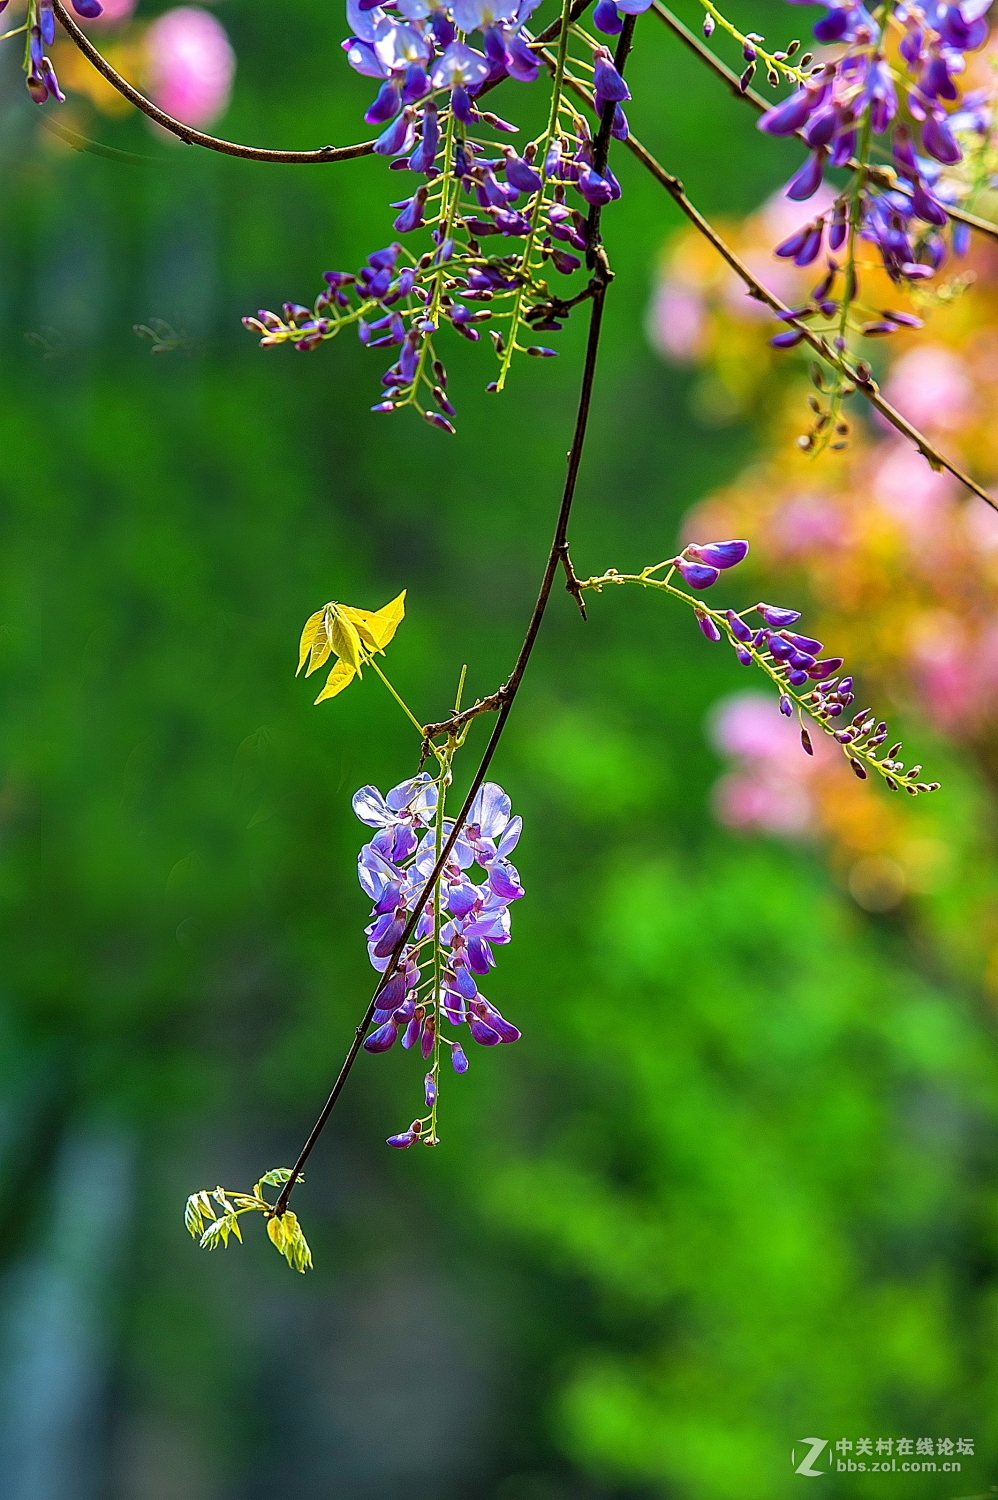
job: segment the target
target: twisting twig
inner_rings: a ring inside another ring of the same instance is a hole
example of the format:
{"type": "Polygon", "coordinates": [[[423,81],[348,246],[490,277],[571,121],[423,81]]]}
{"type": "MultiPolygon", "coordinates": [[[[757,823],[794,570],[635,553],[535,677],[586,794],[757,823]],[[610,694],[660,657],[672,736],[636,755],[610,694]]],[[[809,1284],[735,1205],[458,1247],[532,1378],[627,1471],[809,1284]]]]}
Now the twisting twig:
{"type": "Polygon", "coordinates": [[[188,143],[240,158],[287,164],[315,164],[349,159],[373,153],[374,141],[336,148],[330,145],[312,151],[285,151],[247,146],[210,135],[184,124],[163,111],[118,73],[72,18],[60,0],[52,0],[53,11],[70,38],[99,73],[131,103],[161,126],[188,143]]]}
{"type": "MultiPolygon", "coordinates": [[[[295,1185],[333,1109],[357,1057],[376,1010],[378,997],[394,972],[465,823],[499,745],[541,627],[559,566],[572,567],[568,559],[568,529],[588,424],[608,281],[592,298],[587,344],[574,432],[556,526],[538,594],[514,668],[505,686],[494,696],[501,700],[498,717],[464,802],[431,873],[415,901],[410,916],[359,1025],[330,1094],[275,1205],[272,1217],[283,1216],[295,1185]]],[[[610,103],[604,117],[608,132],[612,125],[614,105],[610,103]]],[[[581,586],[572,571],[570,580],[581,591],[581,586]]],[[[599,255],[602,247],[596,246],[593,254],[599,255]]]]}
{"type": "MultiPolygon", "coordinates": [[[[52,0],[53,11],[69,37],[98,72],[127,100],[161,126],[187,143],[239,158],[286,164],[321,164],[356,158],[373,153],[375,143],[371,141],[338,148],[329,145],[313,150],[289,151],[252,147],[207,134],[181,122],[158,107],[114,68],[78,25],[60,0],[52,0]]],[[[538,45],[557,39],[561,31],[560,18],[545,29],[536,40],[538,45]]],[[[572,21],[587,8],[591,0],[575,0],[571,15],[572,21]]],[[[479,92],[484,94],[505,80],[498,80],[479,92]]]]}
{"type": "Polygon", "coordinates": [[[857,387],[874,408],[901,433],[911,441],[934,470],[945,469],[969,490],[998,511],[998,506],[992,496],[954,463],[884,398],[866,366],[855,366],[843,355],[836,352],[826,340],[799,322],[785,319],[790,309],[756,277],[739,257],[688,199],[681,182],[664,168],[634,137],[630,136],[626,144],[669,193],[680,209],[722,256],[749,289],[750,295],[768,306],[802,334],[804,339],[821,358],[838,370],[857,387]]]}
{"type": "MultiPolygon", "coordinates": [[[[651,9],[664,24],[712,71],[727,85],[735,96],[746,101],[760,113],[768,110],[773,103],[747,85],[743,89],[739,75],[730,68],[660,0],[653,0],[651,9]]],[[[998,225],[961,208],[947,205],[946,210],[949,216],[992,238],[998,238],[998,225]]],[[[888,189],[899,189],[903,187],[892,168],[875,164],[868,164],[866,170],[871,180],[888,189]]],[[[852,158],[847,164],[850,169],[857,170],[861,164],[852,158]]],[[[806,139],[802,130],[795,133],[802,139],[806,139]]]]}
{"type": "Polygon", "coordinates": [[[444,721],[424,726],[424,741],[429,741],[444,735],[458,735],[474,718],[486,713],[499,711],[509,691],[508,682],[486,698],[478,700],[475,704],[444,721]]]}

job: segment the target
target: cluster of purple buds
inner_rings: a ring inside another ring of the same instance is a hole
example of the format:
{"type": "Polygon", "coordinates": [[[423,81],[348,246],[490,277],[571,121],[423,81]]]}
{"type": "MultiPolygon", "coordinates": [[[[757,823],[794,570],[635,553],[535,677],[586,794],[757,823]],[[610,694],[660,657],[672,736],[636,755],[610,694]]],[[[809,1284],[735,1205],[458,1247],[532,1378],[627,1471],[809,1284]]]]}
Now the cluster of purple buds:
{"type": "MultiPolygon", "coordinates": [[[[903,746],[900,740],[891,746],[882,760],[876,761],[876,754],[890,737],[887,723],[866,708],[857,712],[847,725],[837,725],[845,710],[854,703],[853,678],[844,678],[837,684],[823,684],[810,695],[809,711],[826,729],[830,729],[834,739],[844,748],[853,769],[859,779],[866,780],[868,776],[867,766],[872,762],[880,769],[889,788],[895,791],[903,786],[910,795],[939,790],[940,782],[921,782],[922,765],[917,765],[906,770],[904,763],[899,758],[903,746]]],[[[812,754],[809,744],[805,740],[805,748],[812,754]]]]}
{"type": "MultiPolygon", "coordinates": [[[[360,820],[379,831],[361,850],[358,869],[361,886],[375,904],[366,933],[372,967],[384,973],[396,959],[394,971],[381,990],[365,1050],[375,1053],[390,1050],[399,1039],[406,1050],[418,1046],[425,1060],[435,1055],[438,1045],[449,1046],[455,1072],[467,1072],[468,1056],[460,1042],[444,1033],[443,1027],[467,1025],[472,1039],[483,1046],[517,1041],[521,1034],[480,991],[479,983],[496,964],[494,948],[510,942],[510,905],[525,894],[517,871],[509,858],[519,839],[523,820],[512,816],[509,797],[495,782],[482,785],[439,879],[439,945],[435,941],[436,910],[432,892],[426,899],[406,948],[397,954],[398,944],[436,862],[438,785],[424,772],[382,796],[373,786],[364,787],[354,796],[353,807],[360,820]],[[485,875],[479,882],[470,877],[475,867],[485,875]]],[[[413,1127],[402,1136],[391,1138],[390,1145],[410,1145],[421,1133],[413,1127]]],[[[437,1084],[435,1073],[427,1079],[427,1105],[435,1103],[437,1084]]],[[[453,821],[443,819],[443,839],[453,830],[453,821]]]]}
{"type": "MultiPolygon", "coordinates": [[[[61,103],[65,101],[52,63],[45,50],[54,44],[56,33],[55,14],[48,0],[33,0],[29,7],[27,22],[27,42],[24,67],[28,92],[35,103],[42,105],[51,97],[61,103]]],[[[98,0],[72,0],[73,9],[82,17],[92,19],[100,15],[103,9],[98,0]]],[[[1,0],[0,13],[6,8],[7,0],[1,0]]]]}
{"type": "MultiPolygon", "coordinates": [[[[732,610],[726,611],[727,626],[739,660],[743,665],[751,665],[760,658],[769,658],[778,677],[784,677],[791,688],[800,689],[811,679],[818,683],[830,681],[843,665],[842,657],[819,657],[824,648],[822,641],[789,631],[789,627],[800,619],[799,612],[761,603],[754,608],[764,623],[755,629],[739,614],[732,610]]],[[[721,632],[708,615],[706,619],[716,633],[710,638],[720,640],[721,632]]],[[[788,711],[789,697],[785,695],[780,704],[784,712],[788,711]]]]}
{"type": "MultiPolygon", "coordinates": [[[[241,321],[249,329],[259,334],[263,348],[291,342],[297,350],[310,351],[337,335],[347,324],[355,326],[361,342],[371,349],[392,349],[393,360],[381,379],[387,397],[373,408],[376,412],[393,410],[401,397],[413,396],[420,380],[428,387],[440,411],[422,411],[425,419],[451,433],[454,425],[446,418],[455,414],[447,395],[447,370],[439,359],[423,357],[427,333],[434,328],[425,317],[425,292],[416,284],[420,267],[409,264],[398,268],[403,246],[397,242],[372,253],[357,273],[326,271],[325,286],[312,308],[285,302],[282,316],[265,309],[241,321]]],[[[472,325],[478,313],[462,319],[460,307],[445,292],[440,309],[466,337],[477,339],[480,335],[472,325]]]]}
{"type": "MultiPolygon", "coordinates": [[[[854,678],[837,676],[844,663],[842,656],[822,656],[823,642],[790,629],[802,618],[799,611],[761,602],[746,611],[714,611],[695,604],[695,613],[702,633],[713,643],[727,637],[741,665],[762,667],[781,691],[780,710],[787,718],[805,712],[842,747],[857,777],[867,780],[869,769],[877,770],[893,791],[902,785],[912,793],[938,790],[939,783],[920,783],[921,765],[907,772],[898,757],[902,748],[900,742],[891,747],[885,759],[877,760],[877,753],[890,737],[887,724],[863,709],[847,726],[841,722],[846,709],[854,703],[854,678]],[[750,624],[744,616],[756,613],[762,624],[750,624]]],[[[749,552],[749,543],[739,540],[690,545],[671,563],[693,589],[704,590],[716,583],[722,570],[739,564],[749,552]]],[[[809,734],[801,721],[801,742],[806,753],[814,754],[809,734]]]]}
{"type": "MultiPolygon", "coordinates": [[[[825,273],[813,289],[808,301],[779,314],[780,320],[793,325],[787,330],[772,337],[770,343],[777,348],[793,348],[805,339],[804,323],[815,333],[836,332],[832,343],[842,352],[846,342],[837,331],[843,298],[853,316],[851,321],[865,337],[873,337],[895,333],[903,328],[920,329],[924,321],[916,315],[901,310],[886,308],[868,308],[869,317],[856,317],[862,309],[857,303],[859,280],[854,267],[843,271],[834,257],[829,257],[825,273]],[[841,275],[842,287],[837,286],[841,275]]],[[[803,265],[808,263],[806,247],[804,254],[796,258],[796,264],[803,265]]],[[[794,238],[794,244],[811,231],[803,232],[794,238]]],[[[791,253],[780,246],[778,254],[791,253]]]]}
{"type": "MultiPolygon", "coordinates": [[[[905,111],[917,129],[922,153],[917,154],[912,129],[898,120],[900,104],[880,25],[863,4],[837,3],[813,30],[819,42],[845,44],[841,56],[816,66],[794,94],[762,115],[758,128],[777,136],[801,135],[812,152],[785,189],[791,200],[805,202],[819,190],[827,167],[844,167],[853,160],[867,129],[878,137],[889,132],[897,187],[868,182],[861,193],[858,215],[861,236],[877,246],[887,272],[896,283],[931,279],[947,254],[940,232],[950,221],[943,201],[954,197],[940,181],[942,170],[960,163],[963,154],[955,130],[968,123],[949,113],[946,106],[959,98],[957,79],[965,68],[965,54],[983,46],[988,30],[985,14],[992,0],[900,4],[892,13],[903,29],[900,51],[909,75],[902,80],[905,111]]],[[[845,244],[850,234],[850,199],[847,193],[832,208],[783,242],[775,253],[800,265],[812,264],[825,244],[833,254],[845,244]]],[[[966,247],[963,233],[954,244],[959,253],[966,247]]]]}

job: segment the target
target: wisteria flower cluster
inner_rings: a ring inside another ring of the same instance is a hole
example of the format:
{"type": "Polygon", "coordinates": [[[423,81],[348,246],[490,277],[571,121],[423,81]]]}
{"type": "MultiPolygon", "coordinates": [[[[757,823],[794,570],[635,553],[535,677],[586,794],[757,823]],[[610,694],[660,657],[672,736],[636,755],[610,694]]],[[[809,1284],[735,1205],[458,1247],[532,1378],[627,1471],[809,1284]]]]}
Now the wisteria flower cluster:
{"type": "MultiPolygon", "coordinates": [[[[5,34],[7,37],[25,33],[24,71],[27,89],[34,102],[41,105],[52,99],[64,104],[65,98],[47,50],[54,45],[56,34],[56,24],[54,12],[48,0],[28,0],[26,19],[22,25],[5,34]]],[[[71,0],[74,9],[82,18],[91,19],[101,16],[103,8],[98,0],[71,0]]],[[[0,14],[6,9],[10,0],[0,0],[0,14]]]]}
{"type": "Polygon", "coordinates": [[[862,299],[860,240],[875,246],[887,275],[899,288],[913,290],[934,277],[951,249],[965,254],[969,229],[959,223],[946,240],[950,206],[960,200],[961,183],[946,173],[964,160],[966,138],[984,140],[991,130],[991,110],[982,94],[972,94],[953,112],[968,54],[982,47],[987,38],[989,0],[887,2],[872,13],[863,5],[841,0],[815,25],[814,36],[837,53],[814,64],[792,95],[763,114],[758,128],[775,136],[801,135],[811,151],[785,190],[791,199],[804,203],[818,194],[828,168],[853,168],[848,184],[815,218],[778,244],[775,254],[803,267],[815,263],[825,250],[825,270],[808,303],[787,314],[792,329],[773,338],[776,347],[792,347],[803,340],[802,324],[829,338],[835,351],[846,352],[850,333],[877,337],[922,324],[917,315],[868,305],[862,299]],[[874,146],[882,140],[892,160],[887,169],[873,162],[874,146]]]}
{"type": "Polygon", "coordinates": [[[525,894],[517,871],[508,858],[520,838],[522,819],[511,815],[511,800],[498,784],[487,782],[479,790],[431,897],[426,898],[409,942],[397,953],[408,919],[425,888],[445,838],[454,826],[443,815],[439,783],[424,772],[381,795],[374,786],[363,787],[352,800],[358,819],[379,831],[361,850],[358,871],[361,886],[375,903],[367,933],[370,962],[379,972],[393,971],[378,994],[373,1029],[363,1045],[369,1053],[388,1052],[400,1038],[404,1049],[418,1046],[424,1060],[433,1060],[425,1081],[426,1117],[415,1119],[407,1130],[389,1138],[388,1144],[402,1149],[420,1140],[427,1145],[438,1145],[436,1118],[442,1048],[449,1048],[454,1071],[464,1074],[470,1063],[461,1041],[446,1034],[445,1026],[467,1026],[472,1039],[484,1047],[517,1041],[521,1034],[480,991],[479,982],[495,965],[494,947],[510,942],[510,904],[525,894]],[[469,872],[478,868],[485,877],[477,883],[469,872]]]}
{"type": "Polygon", "coordinates": [[[722,571],[734,567],[748,556],[749,544],[744,539],[704,544],[691,543],[678,555],[631,576],[613,570],[584,582],[581,588],[601,591],[605,585],[631,583],[662,590],[691,605],[703,635],[712,642],[728,641],[742,666],[758,666],[780,691],[780,710],[787,718],[798,717],[803,750],[813,755],[813,746],[804,719],[805,714],[841,747],[855,774],[864,781],[873,770],[892,791],[902,787],[912,794],[939,790],[940,783],[921,781],[922,766],[907,769],[899,759],[902,743],[893,744],[882,759],[877,755],[890,737],[887,723],[865,708],[846,722],[843,716],[855,701],[853,677],[838,675],[845,662],[842,657],[820,655],[826,649],[820,640],[790,630],[801,618],[799,611],[761,602],[745,611],[711,609],[671,583],[675,573],[700,593],[716,584],[722,571]],[[664,579],[654,576],[667,568],[664,579]],[[759,623],[746,619],[755,614],[759,623]]]}
{"type": "MultiPolygon", "coordinates": [[[[432,247],[420,253],[403,239],[375,252],[358,272],[327,271],[326,286],[311,308],[287,302],[279,314],[265,310],[243,321],[267,347],[286,342],[307,352],[353,324],[366,347],[390,351],[391,361],[382,378],[385,394],[372,410],[387,413],[411,406],[435,427],[452,433],[455,410],[447,390],[447,373],[435,341],[444,325],[468,341],[478,342],[487,323],[500,368],[489,390],[503,389],[514,353],[549,357],[557,352],[534,335],[559,333],[572,305],[548,286],[548,269],[565,278],[580,270],[590,246],[586,216],[622,195],[612,168],[595,162],[593,129],[564,91],[569,39],[580,38],[590,61],[572,64],[589,74],[598,116],[613,107],[613,135],[626,139],[629,127],[622,106],[631,95],[608,50],[563,17],[548,124],[544,132],[519,149],[501,140],[519,127],[482,108],[479,96],[506,78],[529,84],[541,73],[542,51],[526,27],[539,0],[455,0],[450,6],[407,0],[383,6],[348,0],[347,15],[351,33],[343,45],[352,68],[380,84],[364,119],[381,129],[373,150],[391,160],[391,169],[422,179],[394,202],[394,230],[402,237],[421,231],[432,247]]],[[[611,32],[622,26],[619,13],[645,11],[652,0],[602,1],[596,23],[611,32]]]]}

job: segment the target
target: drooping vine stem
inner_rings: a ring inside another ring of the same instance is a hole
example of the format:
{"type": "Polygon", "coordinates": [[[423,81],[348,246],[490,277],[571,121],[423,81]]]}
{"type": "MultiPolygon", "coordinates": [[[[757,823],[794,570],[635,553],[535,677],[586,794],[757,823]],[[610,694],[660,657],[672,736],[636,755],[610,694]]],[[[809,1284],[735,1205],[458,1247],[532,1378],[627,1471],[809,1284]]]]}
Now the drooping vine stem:
{"type": "MultiPolygon", "coordinates": [[[[162,110],[114,68],[72,17],[60,0],[52,0],[53,12],[71,40],[106,81],[133,105],[165,129],[187,143],[235,157],[274,163],[305,165],[329,163],[355,158],[373,153],[375,142],[371,141],[341,147],[325,146],[317,149],[299,151],[252,147],[208,134],[183,123],[162,110]]],[[[556,40],[561,32],[562,22],[560,17],[540,34],[536,41],[542,44],[556,40]]],[[[571,20],[587,8],[590,0],[572,0],[571,20]]],[[[480,92],[485,94],[498,84],[490,84],[480,92]]]]}
{"type": "Polygon", "coordinates": [[[59,0],[52,0],[53,12],[69,37],[97,71],[128,101],[165,129],[187,143],[239,158],[286,164],[315,164],[349,159],[373,153],[374,141],[342,147],[325,146],[316,150],[290,151],[252,147],[213,136],[183,123],[163,111],[120,74],[94,45],[59,0]]]}
{"type": "Polygon", "coordinates": [[[359,1025],[327,1100],[274,1207],[275,1217],[284,1213],[294,1187],[334,1107],[358,1055],[373,1018],[380,993],[397,969],[399,956],[406,947],[464,825],[497,750],[534,647],[545,614],[558,567],[567,560],[568,528],[588,421],[601,330],[605,288],[592,298],[588,340],[573,441],[569,454],[566,480],[554,535],[537,598],[513,671],[500,693],[501,701],[498,717],[463,804],[431,872],[415,901],[403,932],[359,1025]]]}
{"type": "MultiPolygon", "coordinates": [[[[899,432],[908,439],[935,470],[945,469],[970,491],[986,502],[993,509],[998,510],[998,504],[990,494],[951,460],[883,396],[868,367],[852,363],[846,356],[835,351],[826,339],[802,324],[788,324],[800,329],[804,339],[819,357],[854,384],[867,401],[899,432]]],[[[789,307],[756,276],[688,198],[681,181],[663,167],[631,134],[625,144],[658,180],[687,218],[714,247],[745,285],[750,295],[782,317],[790,312],[789,307]]]]}
{"type": "MultiPolygon", "coordinates": [[[[372,1022],[380,994],[397,969],[400,958],[415,929],[465,823],[498,748],[532,654],[546,612],[558,568],[563,566],[568,576],[567,588],[581,605],[581,589],[569,559],[568,530],[590,415],[606,293],[611,278],[608,274],[591,298],[588,334],[574,430],[556,526],[537,597],[517,659],[508,680],[496,696],[499,701],[498,716],[463,803],[436,858],[434,866],[413,905],[403,931],[354,1036],[329,1095],[274,1206],[273,1217],[280,1218],[286,1210],[293,1189],[338,1100],[372,1022]]],[[[628,18],[630,24],[621,32],[617,52],[622,68],[633,33],[634,18],[628,18]]],[[[603,123],[607,140],[612,128],[614,105],[608,106],[603,123]]],[[[593,233],[599,234],[599,209],[593,221],[593,233]]],[[[605,255],[597,239],[593,254],[605,255]]]]}

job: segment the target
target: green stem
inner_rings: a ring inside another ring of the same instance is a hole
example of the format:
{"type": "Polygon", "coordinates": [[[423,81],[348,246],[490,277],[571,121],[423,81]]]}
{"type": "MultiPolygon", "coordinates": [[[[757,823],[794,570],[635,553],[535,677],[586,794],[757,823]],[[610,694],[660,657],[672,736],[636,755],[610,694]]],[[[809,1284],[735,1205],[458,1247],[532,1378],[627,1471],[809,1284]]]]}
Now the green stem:
{"type": "Polygon", "coordinates": [[[509,336],[496,385],[497,391],[503,390],[515,349],[523,301],[531,275],[530,264],[544,203],[547,184],[547,162],[553,140],[559,129],[562,91],[567,60],[571,26],[572,0],[564,0],[549,119],[540,154],[540,173],[543,183],[537,194],[521,260],[521,274],[524,278],[518,290],[510,316],[509,336]]]}
{"type": "MultiPolygon", "coordinates": [[[[757,42],[752,41],[748,44],[753,47],[759,60],[766,64],[770,71],[779,70],[788,79],[800,85],[805,82],[807,75],[800,69],[764,51],[757,42]]],[[[742,33],[724,16],[710,0],[701,0],[704,8],[724,30],[743,46],[750,40],[742,33]]]]}
{"type": "MultiPolygon", "coordinates": [[[[407,717],[423,739],[424,735],[424,727],[415,716],[373,657],[369,657],[365,664],[370,665],[388,689],[407,717]]],[[[431,746],[440,759],[440,753],[435,747],[431,746]]]]}
{"type": "MultiPolygon", "coordinates": [[[[436,222],[443,225],[441,245],[451,236],[455,217],[461,194],[461,183],[453,175],[454,148],[457,124],[452,107],[448,115],[444,147],[445,179],[442,185],[440,203],[441,211],[436,222]]],[[[401,407],[414,403],[419,410],[418,395],[422,383],[432,384],[425,375],[426,363],[432,355],[432,334],[423,340],[417,369],[407,398],[397,404],[401,407]]],[[[450,262],[442,262],[436,272],[431,303],[425,314],[432,323],[439,327],[439,312],[444,280],[454,269],[450,262]]],[[[460,134],[463,140],[463,125],[460,134]]]]}

